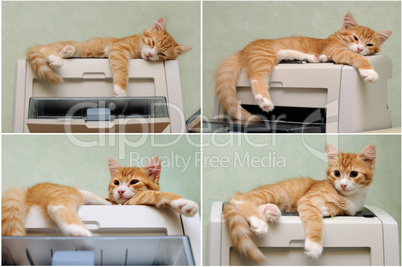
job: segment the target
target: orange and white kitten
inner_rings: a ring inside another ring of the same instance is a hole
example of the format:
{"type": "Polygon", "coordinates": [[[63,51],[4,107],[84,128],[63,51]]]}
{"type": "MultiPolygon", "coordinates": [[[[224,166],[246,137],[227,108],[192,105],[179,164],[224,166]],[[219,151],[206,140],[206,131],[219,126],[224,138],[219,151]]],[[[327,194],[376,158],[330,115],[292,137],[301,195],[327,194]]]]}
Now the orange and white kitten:
{"type": "Polygon", "coordinates": [[[277,221],[281,215],[281,210],[288,212],[298,212],[305,229],[305,253],[312,258],[317,258],[321,255],[323,248],[323,217],[330,217],[340,215],[353,215],[362,210],[365,197],[372,182],[374,171],[376,153],[374,145],[368,145],[359,154],[339,152],[334,146],[327,144],[326,149],[328,164],[326,180],[315,180],[310,177],[286,180],[275,184],[262,186],[245,193],[237,193],[224,207],[223,211],[233,244],[240,253],[248,259],[261,264],[267,260],[252,239],[252,235],[261,236],[268,232],[268,222],[277,221]]]}
{"type": "Polygon", "coordinates": [[[254,116],[242,108],[238,102],[235,88],[240,72],[244,69],[251,81],[252,90],[256,102],[261,109],[266,112],[272,111],[274,107],[268,91],[269,87],[269,79],[276,65],[282,60],[301,60],[306,59],[310,62],[324,62],[331,61],[341,64],[347,64],[356,68],[364,80],[374,82],[378,79],[378,75],[369,62],[364,56],[368,55],[372,55],[380,51],[380,47],[391,35],[393,31],[381,31],[375,32],[369,28],[358,25],[350,13],[346,13],[342,29],[325,39],[312,38],[306,37],[293,37],[278,39],[263,39],[252,42],[243,49],[225,60],[217,70],[215,78],[216,86],[216,94],[227,115],[235,119],[242,120],[259,120],[258,116],[254,116]]]}
{"type": "Polygon", "coordinates": [[[159,182],[161,171],[161,163],[159,157],[153,157],[143,168],[133,167],[123,167],[113,159],[109,159],[109,168],[111,176],[111,181],[109,185],[109,199],[113,204],[136,205],[150,205],[158,207],[168,207],[186,216],[194,216],[198,211],[198,205],[193,201],[185,199],[178,195],[173,193],[159,191],[159,182]]]}
{"type": "Polygon", "coordinates": [[[41,79],[52,84],[58,84],[64,81],[54,70],[58,69],[62,66],[64,58],[78,57],[93,58],[91,57],[99,58],[108,57],[113,76],[113,85],[114,95],[118,97],[126,96],[126,91],[128,80],[128,60],[140,58],[151,61],[174,60],[180,55],[190,50],[193,47],[187,46],[182,46],[176,43],[172,36],[166,30],[166,18],[162,17],[149,29],[145,30],[142,34],[138,34],[120,39],[116,38],[97,38],[82,42],[70,41],[60,42],[52,44],[36,46],[31,48],[27,51],[27,58],[35,74],[41,79]]]}
{"type": "Polygon", "coordinates": [[[73,187],[47,183],[38,184],[28,189],[12,189],[6,192],[2,198],[2,236],[22,236],[26,234],[24,226],[27,214],[31,211],[37,213],[48,221],[54,221],[65,235],[72,236],[91,236],[91,232],[86,228],[76,213],[81,205],[110,205],[114,204],[137,205],[150,205],[160,207],[169,207],[178,212],[186,216],[194,216],[198,211],[198,205],[193,201],[184,199],[176,194],[159,191],[159,179],[161,171],[161,164],[159,158],[155,157],[143,168],[134,167],[126,168],[121,167],[115,160],[109,158],[109,168],[112,175],[109,187],[109,199],[106,200],[88,191],[83,190],[79,190],[73,187]]]}

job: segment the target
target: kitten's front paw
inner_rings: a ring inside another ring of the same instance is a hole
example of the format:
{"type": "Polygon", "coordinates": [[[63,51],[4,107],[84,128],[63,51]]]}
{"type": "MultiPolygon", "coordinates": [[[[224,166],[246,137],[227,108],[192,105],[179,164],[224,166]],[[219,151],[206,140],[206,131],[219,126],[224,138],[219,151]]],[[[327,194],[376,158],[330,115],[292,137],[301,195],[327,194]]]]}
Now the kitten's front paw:
{"type": "Polygon", "coordinates": [[[311,241],[310,239],[306,238],[305,243],[305,254],[314,259],[317,259],[322,253],[323,249],[322,245],[316,242],[311,241]]]}
{"type": "Polygon", "coordinates": [[[320,62],[324,63],[329,61],[328,57],[324,54],[322,54],[318,57],[319,61],[320,62]]]}
{"type": "Polygon", "coordinates": [[[63,58],[68,58],[72,57],[75,53],[76,52],[75,47],[71,45],[68,45],[66,46],[60,50],[59,55],[63,58]]]}
{"type": "Polygon", "coordinates": [[[319,57],[315,55],[311,54],[307,55],[309,56],[306,56],[307,61],[312,63],[316,63],[320,62],[319,59],[319,57]]]}
{"type": "Polygon", "coordinates": [[[116,85],[115,84],[113,88],[114,94],[114,96],[117,97],[125,97],[126,95],[126,90],[122,89],[120,86],[116,85]]]}
{"type": "Polygon", "coordinates": [[[359,72],[361,76],[364,80],[369,82],[373,82],[377,81],[378,77],[378,73],[373,69],[359,69],[359,72]]]}
{"type": "Polygon", "coordinates": [[[260,219],[254,216],[250,216],[252,217],[247,218],[248,223],[249,221],[250,230],[255,234],[258,236],[262,236],[266,234],[268,231],[268,227],[267,223],[260,219]]]}
{"type": "Polygon", "coordinates": [[[92,235],[90,231],[84,227],[80,225],[75,224],[71,224],[64,227],[64,232],[65,230],[66,235],[70,236],[79,237],[88,237],[92,235]]]}
{"type": "Polygon", "coordinates": [[[182,199],[176,199],[178,200],[173,200],[171,203],[172,208],[179,213],[182,214],[187,217],[191,217],[195,215],[198,211],[198,205],[194,202],[190,200],[182,199]]]}
{"type": "Polygon", "coordinates": [[[261,213],[266,219],[268,221],[272,222],[276,221],[280,218],[281,214],[281,212],[278,206],[274,204],[266,204],[258,206],[258,209],[261,213]]]}
{"type": "Polygon", "coordinates": [[[262,94],[258,94],[255,96],[255,100],[259,106],[263,111],[269,112],[273,110],[274,108],[274,107],[273,103],[266,98],[261,95],[262,94]]]}
{"type": "Polygon", "coordinates": [[[53,55],[49,55],[47,59],[47,63],[48,62],[50,67],[53,69],[57,69],[61,67],[63,63],[62,57],[61,59],[59,56],[53,55]]]}

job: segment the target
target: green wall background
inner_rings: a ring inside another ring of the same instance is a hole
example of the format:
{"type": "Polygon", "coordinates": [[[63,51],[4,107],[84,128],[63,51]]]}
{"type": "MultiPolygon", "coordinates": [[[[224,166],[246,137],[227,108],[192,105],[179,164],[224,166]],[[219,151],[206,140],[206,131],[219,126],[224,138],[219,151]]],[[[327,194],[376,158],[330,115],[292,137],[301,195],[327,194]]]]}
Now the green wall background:
{"type": "Polygon", "coordinates": [[[400,135],[384,135],[380,136],[368,135],[288,135],[251,135],[247,136],[231,135],[207,135],[203,137],[204,148],[203,179],[203,213],[204,257],[205,261],[206,247],[207,226],[209,220],[211,204],[216,201],[228,201],[237,191],[246,192],[260,185],[274,183],[285,179],[309,176],[318,180],[324,180],[327,163],[322,159],[325,159],[325,143],[330,143],[338,147],[340,151],[359,153],[366,145],[375,144],[377,153],[374,180],[366,199],[365,204],[380,207],[392,216],[400,227],[401,219],[401,142],[400,135]],[[263,165],[258,164],[263,159],[263,165]]]}
{"type": "Polygon", "coordinates": [[[194,1],[172,2],[146,2],[128,1],[88,2],[74,1],[68,2],[56,1],[50,2],[32,1],[26,2],[13,1],[9,2],[2,2],[2,132],[12,132],[12,121],[14,78],[15,67],[17,60],[26,58],[26,50],[33,45],[50,43],[69,40],[84,41],[96,37],[123,37],[140,33],[145,29],[150,28],[156,20],[163,16],[167,16],[167,30],[179,44],[193,46],[192,50],[178,58],[182,87],[185,117],[188,118],[201,107],[200,98],[200,2],[194,1]]]}
{"type": "Polygon", "coordinates": [[[351,12],[357,22],[365,26],[370,27],[377,31],[382,30],[392,30],[393,34],[382,46],[380,53],[386,55],[393,60],[393,76],[389,81],[388,92],[388,104],[392,112],[392,121],[393,127],[401,127],[401,66],[400,62],[401,54],[401,3],[397,1],[383,1],[379,2],[365,1],[349,1],[345,2],[339,1],[300,1],[296,2],[286,1],[269,1],[233,2],[205,1],[203,5],[203,114],[209,118],[213,117],[214,89],[214,75],[215,71],[224,59],[242,49],[249,43],[258,39],[271,39],[292,36],[307,36],[319,38],[325,38],[342,28],[343,19],[347,11],[351,12]]]}
{"type": "Polygon", "coordinates": [[[111,157],[117,160],[122,166],[144,166],[152,156],[160,156],[162,164],[162,174],[160,179],[161,191],[173,192],[185,198],[193,200],[200,204],[200,169],[197,162],[200,140],[200,136],[152,135],[135,136],[113,135],[108,136],[82,135],[68,138],[61,135],[56,136],[44,135],[4,135],[2,139],[2,192],[12,187],[27,187],[43,182],[49,182],[73,186],[93,192],[103,197],[107,197],[110,178],[108,167],[108,158],[111,157]],[[187,167],[180,162],[181,158],[189,162],[187,167]],[[137,159],[145,158],[147,160],[141,161],[137,159]]]}

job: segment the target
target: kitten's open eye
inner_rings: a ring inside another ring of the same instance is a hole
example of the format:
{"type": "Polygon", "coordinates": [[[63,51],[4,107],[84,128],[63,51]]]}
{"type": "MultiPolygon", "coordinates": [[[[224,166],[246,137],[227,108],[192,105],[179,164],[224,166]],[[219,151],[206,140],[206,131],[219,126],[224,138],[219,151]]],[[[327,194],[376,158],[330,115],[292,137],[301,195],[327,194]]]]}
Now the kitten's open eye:
{"type": "Polygon", "coordinates": [[[335,169],[334,174],[336,177],[340,177],[340,173],[337,169],[336,171],[335,169]]]}
{"type": "Polygon", "coordinates": [[[133,185],[139,182],[138,180],[131,180],[130,185],[133,185]]]}
{"type": "Polygon", "coordinates": [[[353,36],[354,40],[357,41],[358,41],[358,38],[355,36],[353,36]]]}
{"type": "Polygon", "coordinates": [[[115,180],[114,183],[115,185],[119,185],[119,181],[117,180],[115,180]]]}
{"type": "Polygon", "coordinates": [[[152,47],[156,46],[155,45],[155,43],[153,39],[152,41],[152,47]]]}
{"type": "Polygon", "coordinates": [[[350,173],[350,177],[354,178],[358,176],[358,172],[357,171],[353,171],[350,173]]]}
{"type": "Polygon", "coordinates": [[[373,45],[374,44],[368,43],[367,46],[372,47],[373,45]]]}

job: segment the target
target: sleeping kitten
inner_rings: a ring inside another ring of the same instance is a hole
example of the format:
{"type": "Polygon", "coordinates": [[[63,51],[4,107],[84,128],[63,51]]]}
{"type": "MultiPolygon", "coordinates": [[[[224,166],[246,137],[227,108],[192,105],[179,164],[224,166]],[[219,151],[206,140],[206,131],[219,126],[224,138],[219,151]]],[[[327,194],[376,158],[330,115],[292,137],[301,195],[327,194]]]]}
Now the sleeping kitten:
{"type": "Polygon", "coordinates": [[[106,200],[88,191],[83,190],[79,190],[73,187],[47,183],[38,184],[28,189],[12,189],[6,192],[2,198],[2,236],[22,236],[26,234],[24,227],[26,216],[31,209],[34,209],[48,221],[53,221],[61,230],[66,236],[91,236],[91,232],[87,229],[80,219],[77,214],[80,205],[110,205],[114,204],[137,205],[150,205],[158,207],[169,207],[177,212],[187,216],[194,216],[198,211],[198,205],[193,201],[184,199],[176,194],[159,191],[159,181],[161,170],[161,164],[159,158],[155,157],[147,165],[142,168],[135,167],[123,168],[113,159],[109,159],[109,168],[112,176],[109,187],[109,199],[106,200]]]}
{"type": "Polygon", "coordinates": [[[242,50],[226,59],[217,70],[215,78],[216,84],[216,94],[227,115],[235,119],[255,121],[261,119],[251,114],[240,106],[237,99],[235,87],[241,70],[245,69],[251,81],[252,90],[257,104],[263,111],[270,112],[275,108],[272,102],[268,91],[269,87],[269,79],[276,65],[282,60],[301,60],[306,59],[310,62],[324,62],[331,61],[341,64],[347,64],[356,68],[363,79],[369,82],[374,82],[378,79],[378,75],[369,62],[364,56],[378,53],[382,44],[391,36],[392,31],[381,31],[375,32],[368,28],[358,25],[350,13],[346,13],[342,29],[325,39],[321,39],[305,37],[293,37],[269,40],[265,39],[258,40],[251,43],[242,50]]]}
{"type": "Polygon", "coordinates": [[[362,209],[365,197],[372,182],[376,155],[374,145],[367,146],[358,154],[340,152],[333,146],[327,143],[326,150],[329,165],[326,172],[326,180],[314,180],[310,178],[303,178],[286,180],[275,184],[265,185],[245,193],[237,193],[224,207],[223,214],[233,243],[237,250],[248,259],[261,264],[267,260],[252,240],[252,233],[258,236],[262,236],[268,232],[268,226],[267,221],[277,221],[281,215],[281,210],[288,212],[293,212],[297,211],[304,225],[306,238],[305,243],[305,253],[312,258],[317,258],[321,255],[323,248],[323,217],[330,217],[340,215],[353,215],[362,209]]]}
{"type": "Polygon", "coordinates": [[[64,81],[54,70],[62,66],[64,58],[79,57],[91,58],[92,57],[99,58],[108,57],[113,76],[113,89],[115,97],[121,97],[126,96],[126,91],[128,80],[128,60],[141,58],[147,60],[154,61],[171,60],[175,59],[180,55],[192,49],[190,46],[182,46],[176,43],[172,37],[166,30],[166,18],[162,17],[149,29],[145,30],[142,34],[138,34],[120,39],[116,38],[96,38],[81,43],[74,41],[68,41],[51,44],[32,47],[27,52],[27,57],[30,64],[37,77],[51,84],[58,84],[64,81]]]}

